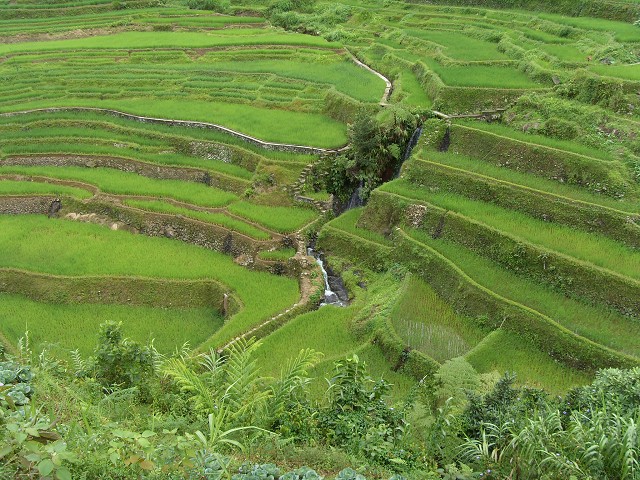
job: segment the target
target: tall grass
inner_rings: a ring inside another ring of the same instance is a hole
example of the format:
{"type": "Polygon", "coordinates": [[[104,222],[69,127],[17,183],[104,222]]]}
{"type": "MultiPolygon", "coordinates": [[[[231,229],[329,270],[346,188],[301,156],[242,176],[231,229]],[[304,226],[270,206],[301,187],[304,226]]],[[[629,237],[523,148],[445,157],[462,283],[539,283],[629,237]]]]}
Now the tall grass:
{"type": "Polygon", "coordinates": [[[115,194],[166,197],[185,202],[210,207],[218,207],[226,205],[239,198],[234,194],[201,184],[176,180],[161,180],[149,178],[132,173],[106,168],[62,167],[44,167],[2,166],[0,161],[0,173],[15,173],[27,175],[39,175],[62,179],[79,181],[94,185],[104,192],[115,194]]]}
{"type": "Polygon", "coordinates": [[[36,302],[21,296],[0,293],[0,329],[10,342],[15,343],[28,330],[32,346],[38,351],[46,344],[53,344],[64,350],[79,349],[84,356],[90,354],[96,342],[96,337],[99,325],[107,320],[122,321],[124,334],[135,341],[144,342],[154,339],[154,343],[160,352],[169,353],[186,342],[195,347],[223,325],[223,319],[215,310],[204,308],[160,308],[141,306],[90,304],[52,304],[36,302]]]}

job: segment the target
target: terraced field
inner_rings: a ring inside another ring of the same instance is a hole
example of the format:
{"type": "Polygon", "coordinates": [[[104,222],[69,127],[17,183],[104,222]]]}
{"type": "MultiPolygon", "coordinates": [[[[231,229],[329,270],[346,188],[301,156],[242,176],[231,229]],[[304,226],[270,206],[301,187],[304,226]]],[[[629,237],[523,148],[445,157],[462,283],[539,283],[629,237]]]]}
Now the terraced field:
{"type": "Polygon", "coordinates": [[[338,0],[0,0],[0,478],[365,478],[637,478],[637,399],[631,393],[640,365],[640,0],[338,0]]]}
{"type": "Polygon", "coordinates": [[[319,244],[330,255],[352,259],[357,265],[381,271],[401,265],[415,275],[400,287],[409,293],[392,304],[388,325],[398,337],[376,339],[393,364],[402,346],[422,357],[419,372],[426,373],[450,358],[463,355],[479,372],[514,370],[522,380],[556,392],[587,381],[597,368],[637,364],[640,359],[636,344],[640,314],[637,254],[640,238],[638,119],[636,68],[640,30],[622,22],[544,14],[534,17],[515,12],[421,5],[408,8],[393,6],[378,9],[360,33],[373,41],[353,47],[359,57],[395,80],[392,99],[409,108],[416,104],[436,110],[436,118],[424,122],[420,142],[402,168],[401,177],[377,188],[362,211],[354,210],[329,223],[320,231],[319,244]],[[608,100],[591,96],[598,82],[630,103],[624,115],[608,100]],[[606,45],[619,57],[604,60],[606,45]],[[556,121],[569,129],[562,133],[555,129],[556,121]]]}
{"type": "Polygon", "coordinates": [[[323,114],[323,100],[328,91],[334,89],[358,101],[378,102],[384,90],[383,82],[349,60],[337,45],[308,36],[275,32],[265,29],[230,28],[213,32],[125,32],[79,39],[13,43],[0,45],[1,73],[4,78],[0,111],[7,112],[57,106],[109,108],[144,116],[215,123],[269,141],[329,147],[341,146],[346,140],[344,126],[323,114]],[[101,75],[106,69],[110,72],[108,82],[101,75]],[[270,126],[274,124],[282,125],[275,132],[270,126]]]}
{"type": "MultiPolygon", "coordinates": [[[[0,332],[10,346],[28,329],[34,342],[90,351],[91,334],[105,318],[123,319],[127,335],[143,341],[153,337],[165,352],[188,340],[196,348],[221,348],[241,335],[266,337],[263,352],[306,346],[326,351],[318,372],[330,374],[332,361],[354,351],[395,382],[398,398],[417,380],[432,373],[445,361],[462,355],[480,372],[515,370],[522,380],[558,393],[588,380],[599,367],[636,365],[640,358],[636,338],[640,313],[640,189],[638,185],[640,116],[638,61],[640,30],[627,22],[527,12],[388,2],[383,5],[357,0],[338,2],[332,29],[312,35],[271,27],[267,6],[233,5],[226,15],[188,9],[179,1],[165,6],[132,0],[121,10],[112,1],[42,2],[0,2],[0,214],[0,332]],[[330,218],[323,188],[301,190],[312,175],[320,157],[345,152],[350,125],[361,107],[380,118],[407,115],[420,120],[422,137],[398,177],[375,190],[364,207],[330,218]],[[323,289],[320,272],[305,254],[306,240],[318,232],[318,243],[348,285],[353,302],[345,309],[328,307],[315,311],[323,289]]],[[[264,352],[265,371],[277,374],[278,358],[264,352]]]]}

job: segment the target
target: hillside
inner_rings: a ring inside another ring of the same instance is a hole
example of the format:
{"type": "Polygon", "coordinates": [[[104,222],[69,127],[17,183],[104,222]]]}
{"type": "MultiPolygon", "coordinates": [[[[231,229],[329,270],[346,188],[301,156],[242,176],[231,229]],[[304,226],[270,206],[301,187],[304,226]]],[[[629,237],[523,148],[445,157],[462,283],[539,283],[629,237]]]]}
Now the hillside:
{"type": "Polygon", "coordinates": [[[213,479],[382,478],[640,478],[638,441],[640,341],[640,2],[629,0],[536,2],[465,0],[419,2],[162,0],[0,0],[0,315],[0,466],[0,478],[201,478],[213,479]]]}

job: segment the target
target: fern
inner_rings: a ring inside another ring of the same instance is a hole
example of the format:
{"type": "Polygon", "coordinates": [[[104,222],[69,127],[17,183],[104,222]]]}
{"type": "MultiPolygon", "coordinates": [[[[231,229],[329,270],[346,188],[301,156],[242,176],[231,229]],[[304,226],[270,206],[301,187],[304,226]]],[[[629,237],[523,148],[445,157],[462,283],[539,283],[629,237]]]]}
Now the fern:
{"type": "Polygon", "coordinates": [[[308,370],[318,363],[323,354],[310,349],[305,349],[300,351],[297,356],[288,360],[282,370],[279,381],[271,387],[272,400],[270,401],[268,411],[268,418],[274,418],[281,414],[286,408],[288,401],[295,399],[297,395],[305,390],[310,380],[308,376],[308,370]]]}
{"type": "Polygon", "coordinates": [[[259,386],[260,378],[258,366],[253,354],[261,344],[253,338],[249,340],[241,339],[229,347],[229,355],[225,367],[227,388],[226,393],[233,420],[249,423],[256,410],[263,406],[271,394],[269,390],[260,390],[259,386]]]}
{"type": "Polygon", "coordinates": [[[184,360],[180,358],[171,358],[164,362],[162,370],[164,374],[172,378],[178,385],[181,391],[191,394],[190,399],[194,404],[195,409],[207,413],[213,412],[218,407],[214,399],[215,393],[211,387],[199,376],[190,368],[186,364],[184,360]]]}
{"type": "Polygon", "coordinates": [[[87,370],[87,363],[82,357],[78,349],[71,351],[70,354],[74,365],[75,371],[75,376],[83,376],[87,370]]]}

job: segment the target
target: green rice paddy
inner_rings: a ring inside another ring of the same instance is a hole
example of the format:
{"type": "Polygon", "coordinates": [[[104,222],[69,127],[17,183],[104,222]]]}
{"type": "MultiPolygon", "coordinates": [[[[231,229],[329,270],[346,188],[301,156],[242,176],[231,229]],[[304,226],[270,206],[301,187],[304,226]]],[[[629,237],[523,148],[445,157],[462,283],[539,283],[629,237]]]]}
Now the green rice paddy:
{"type": "Polygon", "coordinates": [[[121,321],[123,325],[123,332],[128,338],[143,343],[153,340],[156,347],[160,352],[170,353],[187,342],[192,346],[197,346],[223,325],[223,319],[214,309],[198,308],[166,308],[126,305],[78,304],[52,304],[37,302],[18,295],[0,294],[0,322],[3,334],[14,345],[28,331],[31,347],[38,350],[46,346],[63,353],[71,349],[77,349],[85,356],[91,354],[95,345],[99,325],[107,321],[121,321]]]}
{"type": "Polygon", "coordinates": [[[111,231],[98,225],[77,223],[61,220],[53,220],[40,216],[0,216],[0,266],[61,275],[76,275],[131,276],[185,279],[214,279],[224,284],[240,298],[244,308],[225,324],[226,331],[239,333],[270,316],[289,307],[298,300],[298,285],[294,280],[261,272],[253,272],[233,263],[231,258],[220,253],[166,239],[142,237],[119,231],[111,231]]]}
{"type": "Polygon", "coordinates": [[[0,166],[0,173],[10,173],[26,175],[36,175],[83,182],[94,185],[104,192],[119,195],[153,196],[170,198],[185,202],[208,207],[219,207],[227,205],[238,198],[233,194],[201,184],[177,180],[163,180],[153,179],[132,173],[106,168],[62,167],[46,167],[0,166]]]}

